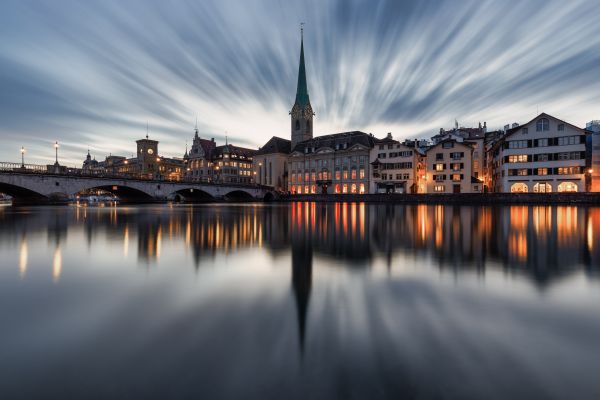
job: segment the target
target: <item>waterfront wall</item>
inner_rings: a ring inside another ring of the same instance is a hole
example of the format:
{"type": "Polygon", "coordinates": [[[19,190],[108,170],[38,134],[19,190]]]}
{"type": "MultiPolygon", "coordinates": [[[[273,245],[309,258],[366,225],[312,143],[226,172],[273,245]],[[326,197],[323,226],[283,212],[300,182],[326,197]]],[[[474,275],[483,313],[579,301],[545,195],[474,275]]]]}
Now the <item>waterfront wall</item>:
{"type": "Polygon", "coordinates": [[[289,195],[283,196],[278,200],[288,202],[365,202],[374,203],[451,204],[457,205],[498,204],[575,204],[600,205],[600,193],[482,193],[471,193],[451,194],[444,194],[349,194],[289,195]]]}

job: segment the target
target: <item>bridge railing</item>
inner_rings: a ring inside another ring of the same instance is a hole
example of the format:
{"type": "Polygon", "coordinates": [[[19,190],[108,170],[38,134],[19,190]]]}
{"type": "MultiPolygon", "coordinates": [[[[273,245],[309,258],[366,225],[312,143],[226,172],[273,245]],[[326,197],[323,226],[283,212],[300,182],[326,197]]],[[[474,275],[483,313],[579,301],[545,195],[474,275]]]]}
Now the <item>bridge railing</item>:
{"type": "Polygon", "coordinates": [[[6,162],[0,162],[0,171],[21,172],[26,172],[43,173],[47,172],[47,165],[29,164],[25,164],[6,162]]]}
{"type": "Polygon", "coordinates": [[[0,172],[5,172],[23,174],[27,174],[78,177],[84,177],[104,179],[113,179],[150,182],[163,183],[185,183],[215,186],[221,186],[245,188],[256,188],[270,190],[273,188],[255,183],[216,182],[200,181],[185,177],[178,179],[160,178],[128,174],[109,173],[100,169],[90,169],[74,168],[63,166],[32,164],[25,164],[6,162],[0,162],[0,172]]]}

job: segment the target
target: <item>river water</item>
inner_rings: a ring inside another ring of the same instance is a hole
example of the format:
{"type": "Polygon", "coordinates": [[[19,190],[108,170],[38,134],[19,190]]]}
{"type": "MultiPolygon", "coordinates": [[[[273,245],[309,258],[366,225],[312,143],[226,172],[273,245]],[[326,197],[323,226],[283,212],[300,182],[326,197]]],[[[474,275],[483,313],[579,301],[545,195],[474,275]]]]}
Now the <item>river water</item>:
{"type": "Polygon", "coordinates": [[[0,208],[0,397],[4,399],[62,398],[345,399],[411,398],[428,399],[600,399],[600,208],[557,206],[476,207],[298,203],[294,204],[211,205],[0,208]]]}

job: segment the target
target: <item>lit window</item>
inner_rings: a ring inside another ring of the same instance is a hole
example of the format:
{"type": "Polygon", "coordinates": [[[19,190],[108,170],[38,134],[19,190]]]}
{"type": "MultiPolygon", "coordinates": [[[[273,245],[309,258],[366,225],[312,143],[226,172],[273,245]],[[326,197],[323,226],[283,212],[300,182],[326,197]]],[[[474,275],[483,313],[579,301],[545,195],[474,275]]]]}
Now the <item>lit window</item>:
{"type": "Polygon", "coordinates": [[[348,193],[348,186],[347,184],[343,184],[342,189],[342,193],[348,193]]]}
{"type": "Polygon", "coordinates": [[[359,192],[360,194],[364,194],[365,192],[365,185],[364,183],[360,183],[359,188],[359,192]]]}
{"type": "Polygon", "coordinates": [[[443,185],[435,185],[434,188],[434,192],[444,192],[445,190],[445,186],[443,185]]]}
{"type": "Polygon", "coordinates": [[[351,193],[355,193],[357,192],[357,188],[356,184],[352,184],[351,187],[351,193]]]}

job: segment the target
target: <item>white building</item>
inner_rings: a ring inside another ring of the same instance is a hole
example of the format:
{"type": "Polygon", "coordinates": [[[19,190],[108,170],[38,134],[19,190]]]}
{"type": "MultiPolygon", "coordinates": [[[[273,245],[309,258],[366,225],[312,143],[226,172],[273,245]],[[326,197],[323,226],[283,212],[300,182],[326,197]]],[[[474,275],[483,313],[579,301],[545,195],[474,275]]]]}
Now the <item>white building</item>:
{"type": "Polygon", "coordinates": [[[473,177],[472,170],[473,155],[474,149],[473,144],[467,141],[460,142],[455,139],[446,139],[429,148],[426,153],[426,187],[427,193],[479,193],[483,191],[483,182],[473,177]]]}
{"type": "Polygon", "coordinates": [[[498,144],[494,175],[497,180],[494,185],[495,190],[505,192],[578,192],[586,191],[586,131],[573,125],[547,114],[543,113],[527,123],[509,130],[498,144]]]}

